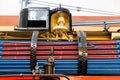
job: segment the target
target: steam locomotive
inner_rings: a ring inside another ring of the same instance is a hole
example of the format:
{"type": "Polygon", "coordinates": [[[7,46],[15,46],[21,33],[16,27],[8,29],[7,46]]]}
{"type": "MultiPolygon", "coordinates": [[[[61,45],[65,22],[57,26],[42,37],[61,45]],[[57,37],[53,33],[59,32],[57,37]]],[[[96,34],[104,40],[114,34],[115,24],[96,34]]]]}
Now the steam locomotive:
{"type": "Polygon", "coordinates": [[[89,32],[77,31],[73,30],[72,25],[72,20],[70,11],[68,9],[60,7],[50,10],[49,7],[30,7],[28,8],[24,8],[20,13],[19,21],[19,25],[17,26],[13,32],[1,32],[1,34],[6,37],[1,37],[0,40],[1,51],[0,68],[0,79],[8,80],[81,80],[112,80],[114,79],[119,80],[120,77],[115,75],[120,75],[119,60],[119,56],[120,50],[119,52],[120,45],[119,47],[120,41],[118,40],[110,40],[109,37],[107,39],[100,41],[102,40],[88,40],[86,36],[86,34],[92,34],[92,35],[96,34],[97,36],[104,35],[108,35],[111,33],[105,32],[89,32]],[[109,75],[110,78],[106,77],[109,75]],[[104,75],[105,76],[100,76],[100,75],[104,75]]]}

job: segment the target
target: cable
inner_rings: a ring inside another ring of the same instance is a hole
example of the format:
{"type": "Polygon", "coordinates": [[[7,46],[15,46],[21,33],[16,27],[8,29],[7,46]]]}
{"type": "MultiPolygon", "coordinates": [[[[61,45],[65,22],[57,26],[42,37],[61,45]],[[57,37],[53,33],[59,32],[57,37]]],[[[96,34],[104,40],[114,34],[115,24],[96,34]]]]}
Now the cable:
{"type": "MultiPolygon", "coordinates": [[[[105,13],[92,11],[82,10],[80,10],[80,11],[92,13],[102,14],[107,15],[114,15],[116,14],[105,13]]],[[[49,6],[53,7],[57,7],[59,6],[55,6],[43,3],[32,2],[32,3],[40,5],[49,6]]],[[[78,12],[78,9],[70,8],[69,9],[69,10],[73,10],[76,11],[77,10],[78,12]]]]}
{"type": "Polygon", "coordinates": [[[85,12],[94,13],[107,15],[116,15],[114,14],[107,13],[101,12],[97,12],[93,11],[81,10],[81,11],[85,12]]]}
{"type": "Polygon", "coordinates": [[[43,3],[31,2],[38,5],[42,5],[46,6],[57,7],[52,5],[47,5],[44,3],[43,3]]]}
{"type": "Polygon", "coordinates": [[[96,11],[106,12],[111,13],[120,14],[119,12],[108,11],[102,10],[93,9],[87,8],[85,8],[81,7],[84,9],[96,11]]]}
{"type": "Polygon", "coordinates": [[[120,14],[120,13],[111,11],[107,11],[103,10],[93,9],[81,7],[72,6],[68,5],[64,5],[63,3],[63,6],[66,6],[74,8],[78,8],[79,10],[79,7],[81,11],[82,9],[85,10],[90,10],[100,12],[109,13],[120,14]]]}
{"type": "MultiPolygon", "coordinates": [[[[87,8],[81,7],[72,6],[63,4],[61,5],[64,6],[68,7],[68,9],[80,11],[87,12],[100,14],[111,15],[120,15],[120,13],[116,12],[108,11],[100,10],[87,8]]],[[[53,5],[57,5],[53,7],[58,7],[59,6],[56,6],[60,4],[49,2],[48,2],[40,0],[31,0],[31,2],[36,2],[37,4],[41,3],[39,4],[44,3],[44,5],[49,4],[49,7],[51,3],[52,7],[53,5]]]]}
{"type": "Polygon", "coordinates": [[[29,2],[33,1],[41,3],[45,3],[55,5],[60,5],[56,3],[49,2],[38,0],[32,0],[29,2]]]}

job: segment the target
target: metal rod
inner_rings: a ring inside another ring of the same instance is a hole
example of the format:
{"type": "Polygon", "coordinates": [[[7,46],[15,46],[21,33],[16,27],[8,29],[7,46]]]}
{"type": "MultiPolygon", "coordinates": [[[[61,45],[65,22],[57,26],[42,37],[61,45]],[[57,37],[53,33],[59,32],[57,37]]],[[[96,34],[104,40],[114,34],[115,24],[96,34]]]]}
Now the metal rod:
{"type": "Polygon", "coordinates": [[[86,21],[74,22],[73,21],[72,26],[86,26],[99,25],[104,25],[104,23],[108,25],[111,24],[120,24],[120,19],[115,19],[117,20],[104,20],[92,21],[86,21]]]}

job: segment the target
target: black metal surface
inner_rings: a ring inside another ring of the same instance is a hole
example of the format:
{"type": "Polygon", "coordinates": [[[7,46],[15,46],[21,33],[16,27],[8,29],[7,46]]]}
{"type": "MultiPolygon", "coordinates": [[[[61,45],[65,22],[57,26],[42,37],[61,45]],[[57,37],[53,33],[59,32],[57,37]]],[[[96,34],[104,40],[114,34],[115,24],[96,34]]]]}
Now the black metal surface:
{"type": "Polygon", "coordinates": [[[41,78],[38,80],[60,80],[60,78],[53,78],[55,77],[51,78],[50,77],[48,78],[41,78]]]}
{"type": "Polygon", "coordinates": [[[31,49],[30,58],[30,62],[31,70],[34,70],[37,62],[36,57],[36,52],[37,44],[37,40],[39,32],[40,31],[33,31],[31,42],[31,49]]]}
{"type": "Polygon", "coordinates": [[[78,56],[79,56],[79,60],[78,67],[79,65],[78,74],[81,75],[86,75],[87,73],[87,47],[86,34],[85,36],[84,32],[80,31],[77,32],[78,42],[78,47],[79,51],[78,56]]]}
{"type": "Polygon", "coordinates": [[[55,73],[54,69],[54,65],[50,63],[46,63],[48,64],[44,64],[44,73],[47,74],[54,74],[55,73]]]}
{"type": "Polygon", "coordinates": [[[23,8],[25,9],[22,9],[20,13],[19,24],[18,26],[21,28],[26,28],[27,27],[28,15],[28,8],[23,8]]]}
{"type": "Polygon", "coordinates": [[[87,53],[81,53],[79,56],[79,62],[78,67],[79,65],[78,74],[81,75],[87,75],[87,60],[88,62],[87,57],[87,53]]]}
{"type": "Polygon", "coordinates": [[[105,21],[104,23],[104,28],[103,32],[109,32],[109,31],[110,25],[109,27],[105,21]]]}
{"type": "Polygon", "coordinates": [[[36,30],[48,30],[49,28],[49,8],[47,7],[28,7],[30,8],[26,8],[22,9],[20,13],[19,24],[17,28],[14,29],[18,30],[33,30],[31,31],[36,30]],[[37,12],[34,14],[30,14],[31,11],[37,12]],[[44,19],[40,18],[43,16],[46,18],[44,19]]]}

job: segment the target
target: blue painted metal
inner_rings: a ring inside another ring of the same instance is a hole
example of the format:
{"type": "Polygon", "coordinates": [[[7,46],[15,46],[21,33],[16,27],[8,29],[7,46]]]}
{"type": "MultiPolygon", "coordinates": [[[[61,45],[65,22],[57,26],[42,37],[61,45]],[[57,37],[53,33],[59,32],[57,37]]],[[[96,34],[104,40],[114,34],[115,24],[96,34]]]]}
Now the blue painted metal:
{"type": "Polygon", "coordinates": [[[0,51],[2,51],[3,47],[0,47],[0,51]]]}
{"type": "MultiPolygon", "coordinates": [[[[98,59],[100,60],[88,60],[88,65],[87,74],[120,74],[120,66],[119,68],[120,64],[120,59],[114,59],[102,60],[98,59]]],[[[57,60],[56,59],[55,64],[56,73],[71,74],[77,74],[78,68],[78,60],[57,60]]],[[[13,60],[15,59],[9,60],[5,60],[1,59],[0,62],[0,70],[4,70],[2,69],[9,70],[23,70],[21,69],[28,70],[30,68],[30,64],[29,66],[30,61],[28,60],[13,60]]],[[[47,60],[38,60],[39,66],[40,64],[40,69],[44,70],[43,69],[43,64],[47,62],[47,60]]]]}
{"type": "Polygon", "coordinates": [[[88,69],[87,72],[89,74],[99,74],[104,75],[105,74],[110,75],[108,74],[115,75],[120,75],[120,69],[88,69]]]}
{"type": "Polygon", "coordinates": [[[116,44],[120,45],[120,40],[116,40],[116,44]]]}

